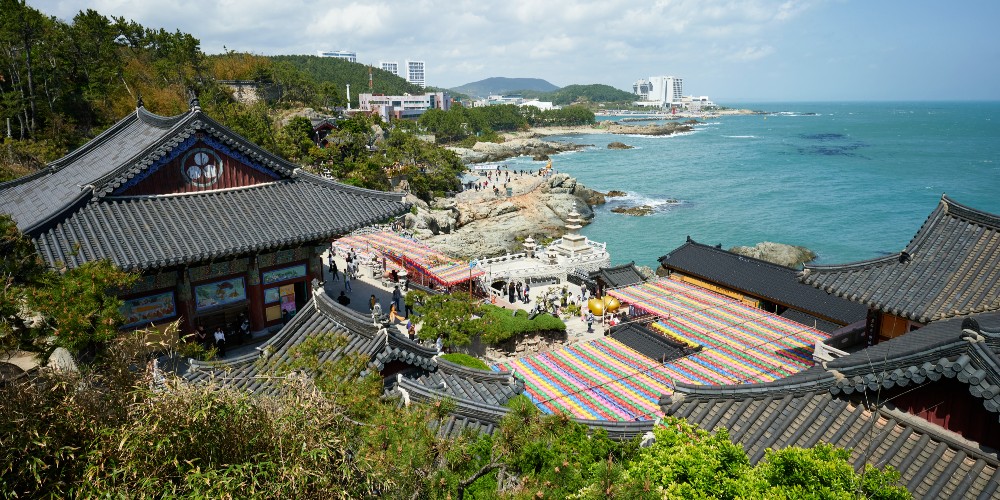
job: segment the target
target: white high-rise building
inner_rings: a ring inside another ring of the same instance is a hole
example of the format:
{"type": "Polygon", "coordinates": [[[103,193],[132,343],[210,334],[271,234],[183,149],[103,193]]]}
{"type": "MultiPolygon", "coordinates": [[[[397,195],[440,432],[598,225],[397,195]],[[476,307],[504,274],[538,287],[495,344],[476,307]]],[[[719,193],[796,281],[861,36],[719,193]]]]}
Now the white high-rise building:
{"type": "Polygon", "coordinates": [[[382,70],[386,71],[398,76],[401,76],[399,72],[399,63],[396,61],[380,61],[379,65],[382,70]]]}
{"type": "Polygon", "coordinates": [[[634,93],[650,104],[654,104],[666,107],[680,103],[683,92],[683,82],[681,78],[670,76],[657,76],[638,80],[633,86],[634,93]]]}
{"type": "Polygon", "coordinates": [[[425,87],[426,80],[425,77],[425,61],[411,61],[407,60],[405,63],[405,76],[401,75],[410,83],[418,85],[422,88],[425,87]]]}
{"type": "Polygon", "coordinates": [[[318,51],[318,57],[330,57],[344,59],[350,62],[357,62],[357,56],[356,52],[350,51],[346,51],[343,50],[339,51],[318,51]]]}

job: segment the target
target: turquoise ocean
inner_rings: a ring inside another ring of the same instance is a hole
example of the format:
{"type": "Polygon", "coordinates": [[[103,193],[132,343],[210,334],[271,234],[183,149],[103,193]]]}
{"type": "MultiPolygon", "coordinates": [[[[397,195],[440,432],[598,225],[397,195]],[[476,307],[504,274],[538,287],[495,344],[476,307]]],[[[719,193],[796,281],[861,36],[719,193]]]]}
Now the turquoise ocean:
{"type": "MultiPolygon", "coordinates": [[[[1000,215],[1000,102],[724,103],[727,107],[767,111],[767,115],[727,116],[707,119],[692,132],[666,137],[615,135],[579,135],[550,137],[554,140],[592,145],[580,151],[552,156],[554,168],[599,191],[620,190],[629,194],[595,209],[595,219],[581,231],[592,240],[606,242],[615,265],[631,261],[656,268],[658,258],[684,243],[686,236],[702,243],[727,247],[770,241],[806,246],[818,254],[817,264],[835,264],[873,258],[903,249],[945,193],[959,203],[1000,215]],[[650,204],[655,212],[639,217],[613,213],[612,207],[650,204]],[[616,140],[634,147],[629,150],[607,150],[606,145],[616,140]]],[[[544,164],[525,157],[506,161],[511,169],[536,169],[544,164]]]]}

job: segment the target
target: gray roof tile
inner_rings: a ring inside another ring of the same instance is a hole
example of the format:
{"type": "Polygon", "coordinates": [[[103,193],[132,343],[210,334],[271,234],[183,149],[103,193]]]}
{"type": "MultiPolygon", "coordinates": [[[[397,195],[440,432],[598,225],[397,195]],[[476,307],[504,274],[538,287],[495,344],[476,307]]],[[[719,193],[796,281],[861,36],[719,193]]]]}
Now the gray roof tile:
{"type": "Polygon", "coordinates": [[[941,201],[903,251],[887,257],[836,266],[806,266],[800,276],[802,282],[836,295],[893,314],[924,323],[955,316],[1000,310],[1000,216],[980,211],[959,204],[943,195],[941,201]]]}
{"type": "MultiPolygon", "coordinates": [[[[796,270],[761,260],[732,253],[722,249],[689,240],[681,246],[660,258],[661,265],[667,269],[722,285],[728,288],[773,302],[837,324],[842,326],[864,318],[867,310],[865,306],[856,304],[799,282],[796,270]]],[[[808,318],[804,318],[803,324],[811,325],[808,318]]]]}

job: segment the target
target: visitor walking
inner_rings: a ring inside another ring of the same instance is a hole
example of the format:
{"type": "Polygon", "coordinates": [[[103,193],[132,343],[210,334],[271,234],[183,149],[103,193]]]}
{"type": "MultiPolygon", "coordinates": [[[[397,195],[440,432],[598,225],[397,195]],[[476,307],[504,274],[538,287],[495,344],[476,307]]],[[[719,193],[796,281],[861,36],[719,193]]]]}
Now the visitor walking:
{"type": "Polygon", "coordinates": [[[395,305],[397,310],[402,310],[402,294],[398,285],[396,285],[393,290],[392,295],[393,305],[395,305]]]}
{"type": "Polygon", "coordinates": [[[370,297],[369,302],[369,308],[371,313],[373,313],[377,302],[376,296],[373,293],[370,297]]]}
{"type": "Polygon", "coordinates": [[[345,289],[347,293],[351,293],[352,291],[351,281],[351,277],[349,272],[345,272],[344,277],[344,281],[345,289]]]}
{"type": "Polygon", "coordinates": [[[593,324],[595,320],[595,315],[594,317],[593,313],[588,311],[586,318],[587,328],[588,326],[587,332],[589,333],[593,332],[593,324]]]}
{"type": "Polygon", "coordinates": [[[527,281],[524,285],[524,296],[523,300],[524,304],[528,304],[530,299],[529,295],[530,287],[527,281]]]}
{"type": "Polygon", "coordinates": [[[331,279],[334,281],[339,281],[339,271],[338,266],[331,253],[330,260],[330,270],[332,277],[331,279]]]}

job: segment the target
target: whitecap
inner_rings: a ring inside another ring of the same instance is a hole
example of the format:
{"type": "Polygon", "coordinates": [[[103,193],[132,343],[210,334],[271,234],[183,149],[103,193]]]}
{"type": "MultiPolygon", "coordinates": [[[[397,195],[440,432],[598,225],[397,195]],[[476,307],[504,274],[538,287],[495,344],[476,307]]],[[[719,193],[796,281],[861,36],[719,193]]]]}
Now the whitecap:
{"type": "Polygon", "coordinates": [[[753,135],[724,135],[721,137],[730,138],[757,138],[757,136],[753,135]]]}

